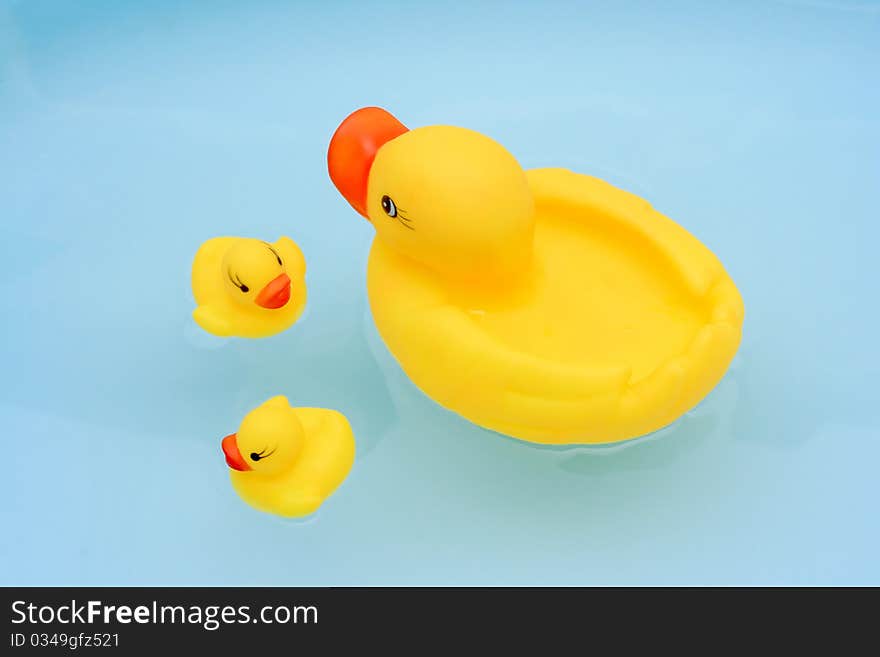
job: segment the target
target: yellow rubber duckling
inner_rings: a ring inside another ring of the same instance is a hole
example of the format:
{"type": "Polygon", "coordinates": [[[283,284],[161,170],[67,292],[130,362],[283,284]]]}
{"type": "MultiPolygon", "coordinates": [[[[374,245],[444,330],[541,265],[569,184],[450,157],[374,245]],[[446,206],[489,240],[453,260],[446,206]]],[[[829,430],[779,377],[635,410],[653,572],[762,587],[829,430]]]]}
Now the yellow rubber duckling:
{"type": "Polygon", "coordinates": [[[272,244],[257,239],[233,237],[218,237],[207,241],[197,251],[192,267],[192,289],[198,307],[193,312],[193,318],[205,330],[215,335],[255,338],[271,336],[287,329],[299,318],[306,304],[305,260],[299,248],[290,238],[282,237],[272,244]]]}
{"type": "Polygon", "coordinates": [[[664,427],[697,404],[723,376],[740,343],[744,311],[741,295],[717,258],[690,233],[639,198],[598,179],[561,169],[524,170],[501,144],[468,129],[439,125],[409,129],[387,112],[371,106],[354,112],[337,128],[327,152],[330,178],[349,203],[377,230],[368,261],[367,286],[372,314],[382,339],[411,380],[432,399],[481,426],[522,439],[543,443],[606,443],[637,437],[664,427]]]}
{"type": "Polygon", "coordinates": [[[301,517],[315,512],[326,499],[346,478],[354,461],[355,443],[351,428],[346,418],[338,411],[316,408],[292,408],[285,396],[275,396],[246,415],[237,433],[224,437],[222,444],[233,487],[243,500],[259,510],[285,517],[301,517]]]}

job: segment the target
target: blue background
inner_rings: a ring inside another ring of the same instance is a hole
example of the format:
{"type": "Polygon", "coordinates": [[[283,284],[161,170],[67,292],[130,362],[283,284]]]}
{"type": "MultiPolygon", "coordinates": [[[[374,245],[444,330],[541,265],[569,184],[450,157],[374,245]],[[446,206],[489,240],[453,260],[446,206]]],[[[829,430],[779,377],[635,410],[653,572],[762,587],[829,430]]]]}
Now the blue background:
{"type": "Polygon", "coordinates": [[[880,149],[880,5],[872,2],[644,2],[292,3],[0,2],[0,414],[2,437],[0,584],[787,584],[880,582],[877,264],[880,149]],[[433,404],[403,377],[374,332],[366,303],[364,271],[372,230],[337,194],[326,176],[325,147],[337,123],[352,110],[368,103],[385,106],[410,126],[447,122],[483,131],[508,147],[525,167],[563,166],[602,177],[644,197],[695,234],[719,256],[742,291],[747,310],[744,340],[731,372],[702,405],[661,434],[617,448],[540,449],[478,429],[433,404]],[[251,407],[280,392],[297,404],[340,408],[352,421],[360,447],[353,474],[313,519],[294,523],[252,511],[233,494],[218,444],[251,407]],[[222,234],[294,238],[307,254],[310,301],[305,319],[283,335],[259,341],[219,340],[201,333],[190,321],[189,262],[201,241],[222,234]]]}

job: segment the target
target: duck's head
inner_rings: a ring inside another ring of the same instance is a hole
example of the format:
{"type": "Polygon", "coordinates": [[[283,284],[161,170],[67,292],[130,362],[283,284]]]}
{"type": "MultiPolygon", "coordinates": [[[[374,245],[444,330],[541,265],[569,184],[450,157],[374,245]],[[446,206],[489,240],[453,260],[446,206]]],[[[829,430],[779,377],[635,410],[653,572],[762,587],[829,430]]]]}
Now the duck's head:
{"type": "Polygon", "coordinates": [[[239,428],[238,432],[225,437],[221,444],[228,466],[236,471],[266,474],[276,474],[290,468],[296,460],[302,448],[305,437],[304,430],[296,414],[284,396],[276,396],[261,405],[245,416],[239,428]]]}
{"type": "Polygon", "coordinates": [[[272,244],[257,239],[241,238],[234,242],[223,257],[221,265],[225,286],[231,298],[237,303],[251,308],[255,306],[269,310],[282,309],[291,299],[291,281],[281,254],[272,244]]]}
{"type": "Polygon", "coordinates": [[[506,277],[525,267],[531,254],[534,218],[533,200],[524,171],[512,155],[494,140],[470,130],[448,126],[430,126],[409,130],[388,112],[375,106],[358,110],[345,119],[335,132],[328,149],[328,166],[331,179],[350,204],[374,225],[378,239],[400,253],[444,274],[468,278],[498,275],[506,277]]]}

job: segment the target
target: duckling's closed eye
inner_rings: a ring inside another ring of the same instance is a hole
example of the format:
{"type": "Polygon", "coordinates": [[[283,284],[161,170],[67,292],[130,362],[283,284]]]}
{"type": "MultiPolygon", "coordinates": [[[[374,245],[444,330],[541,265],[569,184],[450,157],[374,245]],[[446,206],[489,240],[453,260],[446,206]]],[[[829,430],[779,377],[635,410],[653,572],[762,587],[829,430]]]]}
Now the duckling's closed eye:
{"type": "Polygon", "coordinates": [[[280,266],[284,266],[281,258],[277,251],[267,242],[264,242],[264,243],[274,256],[277,262],[280,266]]]}
{"type": "Polygon", "coordinates": [[[238,275],[232,273],[230,269],[227,274],[232,283],[240,289],[243,293],[247,293],[249,291],[249,287],[243,283],[238,275]]]}
{"type": "Polygon", "coordinates": [[[267,452],[267,448],[265,448],[259,452],[252,452],[249,456],[252,461],[258,461],[269,457],[275,452],[277,448],[273,448],[272,450],[267,452]]]}

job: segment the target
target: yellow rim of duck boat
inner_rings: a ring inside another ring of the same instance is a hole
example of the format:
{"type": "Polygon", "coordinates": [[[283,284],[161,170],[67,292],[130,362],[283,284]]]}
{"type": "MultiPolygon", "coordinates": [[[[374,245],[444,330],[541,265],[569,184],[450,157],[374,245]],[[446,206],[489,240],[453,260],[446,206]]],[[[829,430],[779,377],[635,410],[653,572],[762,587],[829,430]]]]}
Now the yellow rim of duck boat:
{"type": "Polygon", "coordinates": [[[434,274],[375,240],[371,252],[367,282],[372,312],[380,335],[406,374],[432,399],[480,426],[528,441],[549,444],[580,444],[616,442],[644,435],[666,426],[699,403],[722,378],[739,345],[744,314],[743,300],[718,259],[688,231],[653,209],[648,202],[603,181],[562,169],[544,169],[527,171],[539,218],[549,213],[583,219],[585,231],[602,224],[653,261],[697,302],[704,317],[684,349],[671,349],[664,361],[647,375],[636,378],[629,363],[602,364],[574,363],[542,358],[502,342],[482,330],[465,309],[455,304],[431,282],[434,274]]]}

